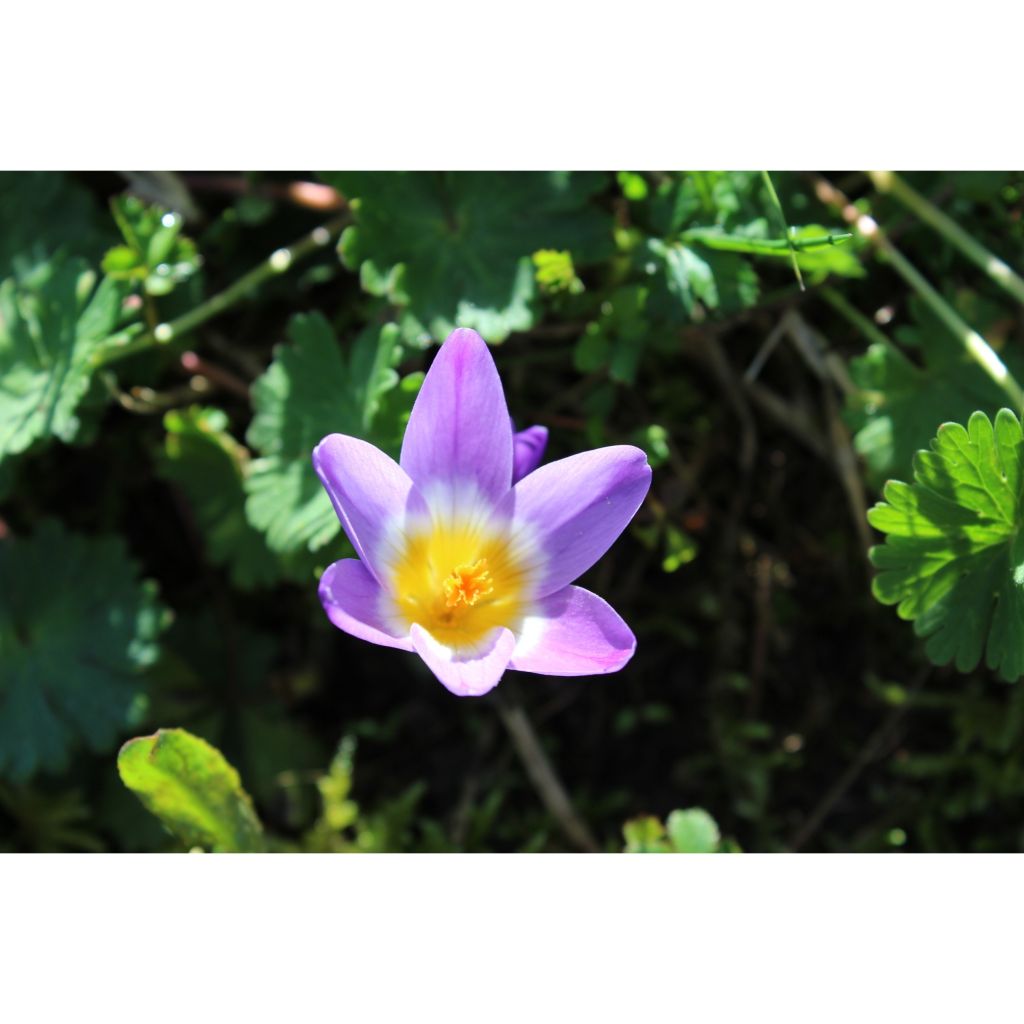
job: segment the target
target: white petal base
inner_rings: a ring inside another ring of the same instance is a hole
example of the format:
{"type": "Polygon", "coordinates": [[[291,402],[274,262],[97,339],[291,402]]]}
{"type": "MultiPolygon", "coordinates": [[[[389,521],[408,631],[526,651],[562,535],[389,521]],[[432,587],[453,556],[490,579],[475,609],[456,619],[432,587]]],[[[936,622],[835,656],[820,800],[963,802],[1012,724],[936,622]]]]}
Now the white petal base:
{"type": "Polygon", "coordinates": [[[438,679],[447,689],[458,696],[481,696],[496,686],[507,667],[516,643],[515,635],[506,628],[495,628],[474,651],[457,651],[441,643],[418,624],[411,626],[411,639],[413,647],[438,679]]]}

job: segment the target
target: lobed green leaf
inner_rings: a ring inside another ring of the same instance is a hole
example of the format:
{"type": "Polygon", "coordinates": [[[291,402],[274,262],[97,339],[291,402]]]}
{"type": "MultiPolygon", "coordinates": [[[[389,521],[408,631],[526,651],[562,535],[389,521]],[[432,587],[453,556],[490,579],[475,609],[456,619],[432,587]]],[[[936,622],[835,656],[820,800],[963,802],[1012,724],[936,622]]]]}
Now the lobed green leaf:
{"type": "Polygon", "coordinates": [[[612,218],[589,201],[607,182],[603,173],[506,173],[498,180],[490,173],[337,172],[322,176],[352,200],[357,222],[343,234],[339,250],[346,265],[359,270],[362,287],[402,308],[403,331],[409,339],[442,341],[455,326],[473,327],[490,343],[502,342],[510,332],[529,329],[534,323],[537,288],[531,257],[539,249],[569,251],[576,266],[604,258],[612,252],[612,218]]]}
{"type": "MultiPolygon", "coordinates": [[[[845,417],[855,433],[854,448],[866,461],[870,477],[879,486],[888,476],[909,476],[915,454],[945,421],[965,422],[974,410],[981,410],[993,416],[1005,401],[1005,394],[971,358],[927,308],[912,298],[910,308],[915,323],[897,330],[896,337],[903,346],[920,354],[920,366],[893,344],[874,343],[850,364],[850,376],[858,391],[849,398],[845,417]]],[[[1003,352],[1004,359],[1015,374],[1024,369],[1024,361],[1012,352],[1003,352]]]]}
{"type": "Polygon", "coordinates": [[[22,274],[57,257],[77,256],[96,261],[113,239],[109,221],[104,221],[100,209],[86,189],[75,183],[68,174],[53,172],[2,172],[0,176],[0,251],[0,280],[17,272],[22,274]]]}
{"type": "MultiPolygon", "coordinates": [[[[730,312],[753,305],[759,297],[759,284],[757,275],[750,263],[736,253],[717,251],[679,242],[668,242],[658,239],[648,239],[648,250],[655,259],[654,268],[660,265],[666,291],[676,302],[684,315],[683,319],[699,319],[698,304],[706,311],[730,312]]],[[[673,319],[679,319],[678,313],[669,310],[673,319]]]]}
{"type": "Polygon", "coordinates": [[[31,271],[0,282],[0,443],[0,460],[25,450],[38,440],[56,437],[68,443],[77,439],[82,423],[80,412],[93,384],[93,355],[118,324],[124,287],[108,278],[95,287],[95,275],[82,260],[57,260],[40,264],[31,271]]]}
{"type": "Polygon", "coordinates": [[[62,771],[73,749],[83,744],[96,751],[108,750],[136,721],[143,705],[145,688],[140,672],[157,658],[157,637],[166,620],[151,587],[138,582],[136,569],[119,538],[73,536],[53,522],[45,521],[32,538],[0,541],[0,726],[0,775],[20,782],[41,771],[62,771]]]}
{"type": "Polygon", "coordinates": [[[163,456],[158,462],[159,475],[181,487],[188,499],[207,548],[208,557],[213,564],[227,566],[234,584],[244,589],[269,585],[277,581],[281,574],[279,561],[268,548],[264,536],[250,524],[245,515],[244,473],[250,454],[227,432],[228,418],[220,409],[192,407],[166,412],[163,423],[167,431],[163,456]]]}
{"type": "Polygon", "coordinates": [[[1022,492],[1024,437],[1020,421],[1012,411],[1001,409],[993,423],[982,411],[972,414],[966,428],[956,423],[942,424],[928,451],[919,452],[914,461],[914,484],[891,482],[885,489],[886,500],[869,511],[869,523],[888,535],[885,544],[871,550],[872,563],[880,570],[873,583],[873,593],[881,603],[896,605],[899,616],[915,622],[915,632],[926,639],[926,653],[937,664],[954,663],[961,672],[975,668],[984,656],[987,665],[1010,682],[1024,674],[1024,646],[1019,642],[1024,621],[1024,557],[1022,492]]]}
{"type": "Polygon", "coordinates": [[[253,384],[252,397],[255,414],[246,439],[261,455],[250,463],[245,477],[246,513],[251,524],[265,533],[269,547],[275,552],[293,552],[305,548],[317,551],[340,533],[340,523],[311,465],[311,451],[324,436],[335,432],[360,437],[388,448],[395,442],[396,426],[411,408],[415,390],[397,386],[400,380],[392,365],[399,355],[399,333],[394,324],[366,329],[346,356],[326,318],[318,314],[299,314],[289,322],[289,343],[279,348],[269,369],[253,384]]]}

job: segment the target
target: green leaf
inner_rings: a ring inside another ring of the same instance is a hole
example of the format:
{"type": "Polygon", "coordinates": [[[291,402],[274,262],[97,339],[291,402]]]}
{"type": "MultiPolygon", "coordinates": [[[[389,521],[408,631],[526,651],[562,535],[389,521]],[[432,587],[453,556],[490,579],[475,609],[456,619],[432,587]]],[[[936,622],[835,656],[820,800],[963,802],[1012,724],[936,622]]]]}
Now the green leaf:
{"type": "Polygon", "coordinates": [[[713,853],[718,851],[721,836],[717,824],[709,813],[699,807],[685,810],[675,810],[670,813],[666,821],[666,830],[675,852],[686,853],[713,853]]]}
{"type": "Polygon", "coordinates": [[[634,433],[633,440],[636,445],[645,449],[651,469],[656,469],[665,463],[670,457],[669,432],[659,424],[650,424],[645,427],[638,428],[634,433]]]}
{"type": "Polygon", "coordinates": [[[158,650],[156,639],[165,620],[151,586],[138,583],[136,570],[119,539],[76,537],[50,521],[42,523],[32,538],[0,541],[0,693],[0,775],[23,781],[40,770],[59,771],[66,766],[71,749],[83,744],[96,751],[108,750],[138,719],[145,693],[140,671],[154,661],[158,650]]]}
{"type": "MultiPolygon", "coordinates": [[[[177,848],[178,844],[167,832],[158,819],[149,814],[132,792],[125,787],[116,771],[112,771],[107,758],[100,767],[101,777],[91,813],[93,825],[103,834],[112,837],[114,849],[124,852],[151,852],[177,848]]],[[[138,732],[146,728],[141,724],[132,732],[138,732]]]]}
{"type": "Polygon", "coordinates": [[[0,280],[17,271],[23,273],[59,254],[97,259],[113,237],[99,207],[87,190],[78,185],[67,174],[54,172],[5,172],[0,174],[0,264],[0,280]]]}
{"type": "Polygon", "coordinates": [[[311,465],[311,451],[325,435],[336,432],[359,437],[389,448],[396,422],[411,409],[415,391],[395,386],[399,380],[391,365],[398,354],[395,325],[369,329],[356,341],[348,360],[325,317],[317,313],[296,315],[289,324],[290,344],[280,346],[270,367],[253,385],[252,397],[255,414],[247,435],[248,443],[263,456],[251,462],[245,481],[247,515],[251,523],[266,534],[268,546],[275,551],[317,550],[340,532],[338,519],[311,465]],[[399,410],[387,401],[396,391],[399,410]]]}
{"type": "Polygon", "coordinates": [[[560,293],[581,294],[585,289],[575,271],[571,252],[546,249],[542,249],[532,253],[536,283],[544,294],[555,295],[560,293]]]}
{"type": "Polygon", "coordinates": [[[764,184],[763,174],[758,171],[698,171],[689,173],[694,178],[705,209],[710,205],[714,212],[715,223],[730,233],[767,237],[768,229],[768,219],[766,215],[771,201],[764,184]]]}
{"type": "Polygon", "coordinates": [[[245,515],[244,469],[249,461],[249,452],[228,433],[228,417],[220,409],[193,407],[187,409],[172,410],[165,414],[164,425],[167,431],[164,456],[157,462],[160,475],[181,487],[189,501],[212,563],[228,567],[232,582],[243,589],[268,585],[277,581],[282,573],[278,560],[268,548],[263,535],[248,522],[245,515]]]}
{"type": "Polygon", "coordinates": [[[380,397],[377,411],[374,417],[371,438],[376,445],[397,458],[412,407],[425,375],[423,371],[415,371],[402,377],[396,387],[386,392],[380,397]]]}
{"type": "Polygon", "coordinates": [[[359,817],[359,805],[350,798],[353,784],[353,764],[356,742],[353,736],[345,736],[341,741],[326,773],[320,775],[317,781],[321,804],[321,815],[303,838],[303,847],[310,852],[350,852],[354,845],[343,833],[352,826],[357,825],[359,817]]]}
{"type": "Polygon", "coordinates": [[[624,196],[630,201],[639,202],[647,198],[649,190],[646,179],[639,173],[620,170],[617,174],[617,181],[621,188],[624,196]]]}
{"type": "Polygon", "coordinates": [[[859,256],[859,244],[855,237],[837,244],[833,244],[811,248],[800,248],[801,244],[810,239],[838,234],[819,225],[814,224],[790,229],[790,237],[798,248],[797,262],[811,283],[819,283],[830,275],[859,278],[867,275],[859,256]]]}
{"type": "Polygon", "coordinates": [[[900,618],[914,620],[916,634],[926,638],[927,655],[938,665],[954,662],[961,672],[975,668],[982,658],[1007,681],[1016,681],[1024,672],[1024,543],[1021,495],[1024,478],[1024,437],[1019,420],[1011,411],[1002,408],[993,424],[983,412],[974,412],[966,429],[957,423],[943,423],[929,450],[919,452],[914,461],[914,484],[891,481],[884,490],[884,500],[868,512],[869,523],[888,535],[885,543],[871,550],[872,563],[880,570],[873,583],[874,596],[884,604],[896,605],[900,618]]]}
{"type": "Polygon", "coordinates": [[[702,198],[698,192],[696,181],[691,175],[684,174],[680,177],[664,180],[658,184],[648,203],[650,226],[653,232],[662,236],[674,236],[697,215],[703,210],[702,198]]]}
{"type": "Polygon", "coordinates": [[[607,332],[603,330],[598,321],[587,324],[574,349],[573,359],[575,368],[582,373],[590,373],[606,368],[612,350],[610,337],[607,332]]]}
{"type": "Polygon", "coordinates": [[[118,245],[108,250],[102,261],[102,270],[109,276],[117,278],[129,279],[135,277],[144,278],[146,273],[145,265],[140,259],[139,253],[130,246],[118,245]]]}
{"type": "Polygon", "coordinates": [[[630,385],[634,383],[639,361],[644,349],[650,328],[646,313],[648,289],[638,285],[629,285],[615,289],[602,304],[599,319],[589,324],[577,344],[574,356],[575,366],[582,372],[590,372],[607,367],[610,377],[617,382],[630,385]]]}
{"type": "Polygon", "coordinates": [[[199,269],[200,259],[194,242],[180,233],[184,223],[181,215],[156,205],[147,204],[131,194],[113,198],[111,202],[112,213],[126,244],[109,249],[103,260],[103,272],[117,279],[143,282],[146,293],[155,296],[167,295],[178,285],[188,280],[199,269]]]}
{"type": "Polygon", "coordinates": [[[137,795],[146,808],[188,847],[201,846],[215,852],[258,852],[264,848],[262,827],[236,771],[216,748],[182,729],[161,729],[155,735],[129,740],[118,755],[118,770],[124,784],[137,795]]]}
{"type": "Polygon", "coordinates": [[[623,827],[623,834],[626,841],[624,852],[631,853],[655,853],[670,852],[670,848],[665,838],[665,829],[663,825],[655,816],[643,816],[626,822],[623,827]]]}
{"type": "Polygon", "coordinates": [[[660,182],[650,202],[650,220],[653,231],[660,236],[676,236],[686,227],[698,225],[713,226],[731,233],[748,235],[765,234],[768,226],[764,215],[767,201],[761,175],[756,172],[691,171],[669,177],[660,182]]]}
{"type": "Polygon", "coordinates": [[[699,546],[692,536],[668,522],[665,529],[664,548],[664,556],[661,564],[664,572],[671,573],[694,560],[699,552],[699,546]]]}
{"type": "Polygon", "coordinates": [[[358,414],[361,436],[370,436],[377,415],[387,394],[399,384],[399,374],[391,367],[400,355],[400,331],[396,324],[386,324],[378,330],[371,325],[358,336],[352,348],[349,360],[350,394],[358,414]]]}
{"type": "Polygon", "coordinates": [[[702,299],[709,308],[723,314],[731,313],[755,305],[760,297],[760,286],[757,273],[749,261],[736,254],[706,250],[700,250],[700,256],[710,271],[710,279],[702,299]]]}
{"type": "Polygon", "coordinates": [[[670,813],[665,823],[652,816],[640,817],[627,822],[623,828],[626,844],[624,852],[631,853],[711,853],[720,852],[722,848],[721,836],[716,821],[702,808],[692,808],[685,810],[675,810],[670,813]]]}
{"type": "Polygon", "coordinates": [[[78,259],[40,264],[27,274],[7,279],[0,284],[0,435],[0,460],[26,449],[35,441],[55,436],[66,442],[74,441],[81,427],[79,408],[90,389],[94,367],[91,358],[119,321],[123,287],[107,278],[94,290],[95,275],[78,259]]]}
{"type": "Polygon", "coordinates": [[[589,201],[607,184],[603,174],[454,172],[450,173],[372,172],[339,172],[323,176],[354,202],[357,223],[345,231],[339,248],[346,266],[360,270],[363,286],[375,294],[387,294],[394,304],[405,307],[405,336],[428,336],[440,341],[456,326],[474,327],[489,342],[498,343],[513,331],[530,329],[534,322],[533,303],[537,290],[530,256],[541,249],[569,251],[576,266],[602,259],[612,252],[612,218],[589,201]],[[399,278],[393,277],[395,266],[404,268],[399,278]]]}
{"type": "Polygon", "coordinates": [[[668,291],[681,305],[687,317],[692,317],[698,301],[713,288],[713,275],[709,266],[688,246],[651,239],[648,243],[649,251],[661,261],[668,291]]]}
{"type": "MultiPolygon", "coordinates": [[[[931,438],[944,420],[964,422],[976,408],[993,416],[1005,401],[1005,394],[949,334],[948,330],[920,303],[912,299],[910,309],[915,323],[897,330],[896,336],[903,346],[919,352],[922,365],[918,365],[894,345],[871,343],[864,355],[850,361],[850,374],[859,391],[848,400],[845,418],[855,432],[854,448],[865,459],[871,480],[877,485],[890,476],[906,478],[911,472],[913,455],[931,438]]],[[[1024,359],[1009,350],[1001,354],[1014,374],[1024,368],[1024,359]]]]}
{"type": "MultiPolygon", "coordinates": [[[[760,295],[757,275],[747,260],[736,254],[702,249],[680,243],[671,243],[656,239],[649,239],[648,250],[656,260],[654,267],[661,265],[664,282],[668,292],[677,302],[686,318],[697,319],[705,310],[725,313],[753,305],[760,295]]],[[[677,311],[672,318],[679,319],[677,311]]]]}
{"type": "MultiPolygon", "coordinates": [[[[656,233],[665,237],[648,239],[648,250],[654,258],[647,271],[660,265],[668,292],[687,319],[699,319],[705,311],[729,313],[754,305],[760,296],[757,273],[746,257],[792,260],[791,248],[798,249],[797,263],[813,282],[822,281],[829,273],[847,276],[864,276],[848,233],[814,224],[788,229],[788,238],[779,224],[771,238],[767,210],[777,208],[778,198],[766,191],[764,176],[749,172],[689,172],[682,177],[661,182],[650,204],[650,220],[656,233]]],[[[669,306],[668,315],[678,321],[680,311],[669,306]]]]}

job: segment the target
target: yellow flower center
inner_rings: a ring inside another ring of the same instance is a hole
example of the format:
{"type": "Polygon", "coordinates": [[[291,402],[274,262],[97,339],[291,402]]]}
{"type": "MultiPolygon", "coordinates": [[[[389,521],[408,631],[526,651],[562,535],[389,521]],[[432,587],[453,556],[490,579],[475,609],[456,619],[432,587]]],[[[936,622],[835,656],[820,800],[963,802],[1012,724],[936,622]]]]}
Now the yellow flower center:
{"type": "Polygon", "coordinates": [[[391,590],[401,627],[417,623],[444,644],[458,648],[473,647],[496,627],[502,626],[517,630],[528,611],[531,594],[532,572],[522,544],[511,541],[506,532],[478,522],[445,522],[436,520],[405,536],[391,573],[391,590]]]}
{"type": "Polygon", "coordinates": [[[469,606],[475,605],[481,597],[485,597],[493,593],[494,587],[486,558],[481,558],[471,564],[458,565],[443,582],[447,608],[454,608],[462,604],[469,606]]]}

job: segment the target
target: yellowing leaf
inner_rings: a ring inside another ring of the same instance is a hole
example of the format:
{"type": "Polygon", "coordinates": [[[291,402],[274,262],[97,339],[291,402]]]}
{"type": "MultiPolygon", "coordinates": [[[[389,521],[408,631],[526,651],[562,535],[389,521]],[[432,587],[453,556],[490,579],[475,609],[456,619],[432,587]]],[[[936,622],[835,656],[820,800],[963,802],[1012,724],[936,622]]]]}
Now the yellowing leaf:
{"type": "Polygon", "coordinates": [[[148,810],[155,815],[188,847],[200,846],[215,852],[255,852],[263,849],[262,827],[235,770],[215,747],[181,729],[161,729],[154,735],[130,740],[122,748],[118,758],[118,769],[124,784],[136,794],[148,810]]]}

